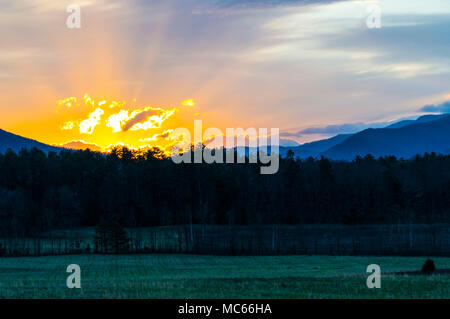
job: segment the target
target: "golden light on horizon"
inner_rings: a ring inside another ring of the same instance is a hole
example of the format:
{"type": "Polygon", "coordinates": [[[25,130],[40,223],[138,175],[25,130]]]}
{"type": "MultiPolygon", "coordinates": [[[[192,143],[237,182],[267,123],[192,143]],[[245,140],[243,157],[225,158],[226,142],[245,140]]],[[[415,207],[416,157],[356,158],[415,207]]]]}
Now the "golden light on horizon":
{"type": "Polygon", "coordinates": [[[194,117],[188,110],[196,104],[191,98],[181,102],[181,108],[175,107],[168,108],[148,106],[142,107],[137,107],[134,100],[132,105],[114,100],[104,99],[95,99],[88,94],[84,94],[81,105],[75,96],[58,101],[58,113],[65,119],[59,126],[60,130],[71,134],[70,140],[66,142],[53,144],[55,145],[82,148],[84,144],[106,152],[110,151],[114,146],[125,146],[131,149],[158,147],[166,152],[180,140],[172,135],[174,126],[179,127],[179,119],[174,118],[176,113],[184,109],[189,117],[194,117]]]}
{"type": "Polygon", "coordinates": [[[191,106],[189,107],[195,106],[195,102],[191,99],[187,99],[189,100],[185,100],[182,102],[182,106],[191,106]]]}

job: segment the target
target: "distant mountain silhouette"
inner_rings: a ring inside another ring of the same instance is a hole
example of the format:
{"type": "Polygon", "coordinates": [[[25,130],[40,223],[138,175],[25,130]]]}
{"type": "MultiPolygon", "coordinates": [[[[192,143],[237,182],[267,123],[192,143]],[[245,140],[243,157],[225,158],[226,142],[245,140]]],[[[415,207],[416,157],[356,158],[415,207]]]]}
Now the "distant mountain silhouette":
{"type": "MultiPolygon", "coordinates": [[[[324,151],[342,141],[352,134],[342,134],[332,138],[304,144],[300,145],[300,144],[293,140],[287,139],[280,139],[278,153],[284,158],[289,150],[294,151],[295,155],[300,157],[305,158],[310,156],[315,157],[320,154],[320,152],[324,151]]],[[[249,156],[249,154],[257,154],[259,147],[246,147],[245,148],[239,147],[235,149],[240,156],[249,156]]],[[[267,146],[263,150],[269,154],[271,153],[271,147],[267,146]]],[[[270,142],[270,139],[267,141],[270,142]]]]}
{"type": "Polygon", "coordinates": [[[294,140],[288,139],[286,139],[280,138],[279,142],[279,146],[282,147],[295,147],[300,146],[300,144],[294,140]]]}
{"type": "MultiPolygon", "coordinates": [[[[333,137],[296,146],[296,142],[291,140],[280,140],[279,154],[284,157],[290,149],[298,157],[304,158],[324,156],[336,160],[352,160],[357,156],[363,156],[370,154],[376,157],[391,155],[406,158],[410,158],[416,155],[433,152],[446,154],[450,154],[450,114],[442,114],[438,115],[424,115],[415,120],[403,120],[390,125],[385,128],[369,129],[353,134],[340,134],[333,137]]],[[[27,149],[36,148],[46,152],[53,151],[58,152],[63,149],[90,149],[94,151],[101,151],[99,147],[94,144],[90,144],[79,141],[70,142],[60,147],[52,146],[13,134],[0,129],[0,153],[4,153],[9,149],[18,152],[23,148],[27,149]]],[[[255,153],[257,149],[247,147],[237,150],[240,155],[255,153]]],[[[269,146],[268,153],[272,151],[269,146]]]]}
{"type": "Polygon", "coordinates": [[[342,142],[334,146],[321,154],[326,157],[339,160],[353,160],[357,155],[362,156],[370,154],[376,157],[390,155],[406,158],[410,158],[418,154],[423,154],[427,152],[443,153],[446,154],[450,153],[450,115],[444,115],[422,117],[412,123],[408,122],[406,125],[395,128],[390,127],[378,129],[367,129],[358,133],[354,134],[342,142]]]}
{"type": "Polygon", "coordinates": [[[85,150],[90,149],[91,151],[98,152],[102,152],[102,149],[98,146],[95,144],[85,143],[87,142],[81,141],[74,141],[61,145],[61,147],[70,149],[79,150],[85,150]]]}
{"type": "Polygon", "coordinates": [[[18,153],[22,148],[29,149],[36,148],[41,150],[45,152],[54,151],[58,152],[62,148],[52,146],[45,144],[41,143],[37,141],[19,136],[0,129],[0,153],[3,153],[10,149],[18,153]]]}
{"type": "Polygon", "coordinates": [[[340,134],[333,137],[327,139],[306,143],[296,147],[280,147],[280,155],[285,156],[290,149],[296,154],[294,155],[301,158],[314,157],[318,157],[321,153],[342,142],[353,134],[340,134]]]}
{"type": "Polygon", "coordinates": [[[397,122],[386,127],[387,128],[399,128],[407,126],[412,124],[419,123],[423,123],[433,121],[444,117],[448,115],[446,114],[438,114],[436,115],[432,114],[430,115],[425,115],[421,116],[415,120],[405,120],[397,122]]]}

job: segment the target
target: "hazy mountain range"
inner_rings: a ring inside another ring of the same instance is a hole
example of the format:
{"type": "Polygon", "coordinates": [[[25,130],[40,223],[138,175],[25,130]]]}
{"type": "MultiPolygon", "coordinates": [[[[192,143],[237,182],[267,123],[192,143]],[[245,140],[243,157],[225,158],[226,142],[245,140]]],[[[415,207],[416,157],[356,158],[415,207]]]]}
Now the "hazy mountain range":
{"type": "Polygon", "coordinates": [[[83,150],[90,149],[91,151],[100,152],[103,150],[100,147],[95,144],[88,143],[81,141],[74,141],[61,145],[60,147],[68,149],[81,150],[83,150]]]}
{"type": "Polygon", "coordinates": [[[82,141],[73,141],[60,146],[50,145],[45,144],[32,139],[26,138],[0,129],[0,153],[4,153],[9,149],[17,153],[22,149],[28,149],[36,148],[41,150],[45,152],[53,151],[58,152],[64,149],[82,150],[87,149],[100,152],[101,148],[94,144],[86,143],[82,141]]]}
{"type": "Polygon", "coordinates": [[[282,148],[280,152],[283,156],[290,149],[294,152],[296,156],[303,158],[311,156],[318,157],[322,155],[329,158],[339,160],[353,160],[357,155],[362,156],[370,154],[376,157],[389,155],[393,155],[398,157],[409,158],[417,154],[422,154],[426,152],[433,152],[446,154],[450,153],[450,114],[442,114],[440,115],[424,115],[415,120],[406,120],[400,121],[383,128],[372,128],[366,129],[354,134],[343,134],[337,135],[331,138],[309,143],[303,144],[297,147],[282,148]]]}
{"type": "MultiPolygon", "coordinates": [[[[424,115],[415,120],[406,120],[400,121],[383,128],[369,128],[353,134],[340,134],[330,138],[299,145],[294,141],[284,139],[280,140],[280,155],[285,156],[289,150],[293,151],[296,157],[302,158],[323,156],[337,160],[353,160],[357,155],[362,156],[370,154],[376,157],[390,155],[407,158],[427,152],[450,154],[450,114],[443,114],[439,115],[424,115]]],[[[44,151],[58,151],[64,148],[73,149],[84,149],[89,148],[94,151],[101,151],[98,146],[80,141],[71,142],[59,147],[48,145],[4,131],[0,129],[0,153],[11,149],[16,152],[23,148],[28,149],[35,147],[44,151]]],[[[246,153],[253,151],[247,148],[246,153]]]]}

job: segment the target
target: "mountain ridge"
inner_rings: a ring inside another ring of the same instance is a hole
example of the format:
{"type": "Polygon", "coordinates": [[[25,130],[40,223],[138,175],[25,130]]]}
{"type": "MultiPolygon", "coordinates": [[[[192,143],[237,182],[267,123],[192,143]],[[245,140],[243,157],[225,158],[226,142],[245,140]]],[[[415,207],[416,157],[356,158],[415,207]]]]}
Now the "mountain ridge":
{"type": "Polygon", "coordinates": [[[357,133],[320,154],[331,159],[340,160],[351,160],[358,156],[363,156],[370,154],[376,157],[393,155],[397,157],[410,158],[418,154],[430,153],[433,152],[447,155],[450,151],[450,115],[443,115],[431,120],[426,120],[420,119],[411,124],[396,128],[389,127],[376,129],[370,128],[357,133]]]}
{"type": "MultiPolygon", "coordinates": [[[[296,157],[307,158],[324,156],[333,160],[352,160],[357,156],[363,156],[370,154],[376,157],[392,155],[397,157],[410,158],[418,154],[433,153],[450,154],[450,114],[432,114],[422,116],[414,120],[406,120],[400,121],[383,128],[371,128],[352,134],[339,134],[333,137],[299,145],[282,146],[280,142],[279,152],[281,156],[285,156],[289,150],[293,151],[296,157]]],[[[54,146],[45,144],[35,140],[17,135],[0,129],[0,153],[4,153],[9,149],[18,152],[23,148],[27,149],[36,148],[46,152],[53,151],[57,152],[66,149],[90,148],[95,151],[91,145],[84,142],[80,145],[81,141],[74,141],[62,146],[54,146]]],[[[250,149],[246,147],[247,156],[250,149]]]]}
{"type": "Polygon", "coordinates": [[[0,153],[4,153],[10,149],[15,152],[19,152],[22,149],[29,149],[36,148],[41,150],[45,152],[54,151],[58,152],[64,148],[48,145],[35,140],[11,133],[4,130],[0,129],[0,153]]]}

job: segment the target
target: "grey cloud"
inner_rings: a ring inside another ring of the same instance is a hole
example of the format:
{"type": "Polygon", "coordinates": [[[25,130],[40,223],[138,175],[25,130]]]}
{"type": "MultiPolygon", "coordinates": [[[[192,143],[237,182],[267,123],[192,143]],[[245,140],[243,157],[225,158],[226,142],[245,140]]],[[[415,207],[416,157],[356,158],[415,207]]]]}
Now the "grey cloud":
{"type": "Polygon", "coordinates": [[[304,135],[299,132],[293,132],[295,133],[289,132],[281,132],[280,135],[280,137],[296,137],[298,138],[302,136],[302,135],[304,135]]]}
{"type": "Polygon", "coordinates": [[[323,4],[342,1],[350,1],[348,0],[216,0],[212,2],[217,6],[224,7],[230,7],[234,6],[245,7],[271,7],[275,6],[296,5],[323,4]]]}
{"type": "Polygon", "coordinates": [[[144,111],[140,113],[139,113],[133,118],[126,122],[123,127],[122,126],[123,131],[127,131],[135,125],[135,124],[146,121],[150,116],[156,115],[160,113],[160,112],[161,111],[149,109],[151,110],[144,111]]]}
{"type": "Polygon", "coordinates": [[[158,135],[159,138],[166,138],[170,136],[170,132],[165,132],[163,133],[158,135]]]}
{"type": "MultiPolygon", "coordinates": [[[[212,6],[222,8],[230,8],[234,7],[247,8],[258,7],[256,8],[265,7],[290,6],[301,6],[313,4],[324,4],[336,2],[352,1],[350,0],[193,0],[186,0],[190,5],[194,5],[194,4],[198,7],[212,6]]],[[[134,0],[138,3],[145,6],[150,6],[155,3],[147,0],[134,0]]]]}
{"type": "Polygon", "coordinates": [[[440,104],[432,104],[424,106],[419,110],[423,112],[438,113],[450,113],[450,101],[447,101],[440,104]]]}
{"type": "Polygon", "coordinates": [[[354,133],[370,128],[381,128],[389,125],[394,122],[377,122],[375,123],[349,123],[333,125],[329,125],[321,127],[312,127],[304,129],[294,133],[288,132],[284,132],[280,133],[280,136],[285,137],[300,137],[304,135],[317,134],[341,134],[354,133]]]}
{"type": "Polygon", "coordinates": [[[383,21],[388,21],[394,23],[399,23],[399,25],[388,25],[374,31],[367,28],[363,28],[329,36],[324,41],[324,49],[329,48],[347,50],[363,50],[368,52],[383,53],[372,59],[372,63],[441,63],[441,66],[448,66],[448,57],[450,53],[450,47],[448,44],[448,35],[450,31],[449,15],[444,14],[440,15],[409,15],[402,17],[397,15],[385,17],[383,21]],[[409,25],[401,25],[401,23],[407,23],[408,20],[417,23],[409,25]]]}

